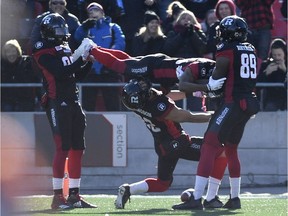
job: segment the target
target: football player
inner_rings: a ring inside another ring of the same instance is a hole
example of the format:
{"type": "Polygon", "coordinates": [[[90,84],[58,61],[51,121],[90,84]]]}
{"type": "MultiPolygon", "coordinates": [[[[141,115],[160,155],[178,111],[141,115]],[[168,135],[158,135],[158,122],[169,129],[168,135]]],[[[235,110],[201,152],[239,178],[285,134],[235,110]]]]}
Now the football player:
{"type": "Polygon", "coordinates": [[[257,74],[257,60],[255,48],[251,44],[246,42],[248,31],[248,26],[244,19],[234,15],[226,17],[220,22],[219,29],[219,35],[221,42],[217,45],[216,62],[216,67],[212,75],[213,79],[217,79],[225,77],[228,78],[223,86],[223,103],[216,111],[210,120],[209,125],[205,133],[204,140],[201,150],[201,157],[199,161],[194,191],[189,202],[179,204],[172,207],[174,209],[196,209],[203,208],[202,200],[202,196],[206,187],[210,173],[215,165],[214,161],[222,148],[222,143],[224,143],[225,153],[227,157],[230,183],[230,198],[223,207],[230,209],[237,209],[241,208],[241,203],[239,198],[241,181],[240,172],[240,164],[237,149],[243,134],[245,126],[249,119],[259,111],[259,103],[254,92],[257,74]]]}
{"type": "MultiPolygon", "coordinates": [[[[142,118],[148,129],[151,133],[154,139],[154,146],[157,156],[158,154],[157,178],[147,178],[141,181],[130,184],[124,184],[119,187],[118,191],[118,195],[115,201],[115,208],[124,209],[126,203],[131,195],[149,192],[163,192],[169,189],[173,181],[173,173],[178,161],[180,158],[193,161],[198,161],[200,157],[200,149],[202,145],[203,139],[202,137],[189,136],[183,129],[180,123],[185,122],[208,122],[210,118],[210,113],[191,113],[191,112],[177,107],[171,98],[159,91],[151,87],[151,82],[144,78],[140,79],[131,79],[130,82],[123,87],[122,100],[123,103],[128,109],[133,111],[142,118]]],[[[223,177],[226,166],[226,156],[223,154],[215,159],[215,168],[211,174],[215,178],[220,179],[223,177]]],[[[171,92],[169,96],[173,97],[173,92],[171,92]]],[[[222,203],[218,204],[222,207],[222,203]]],[[[179,95],[177,91],[177,98],[179,95]]],[[[181,94],[185,97],[184,93],[181,94]]]]}
{"type": "Polygon", "coordinates": [[[43,18],[41,25],[41,33],[42,39],[36,43],[33,52],[34,58],[43,76],[43,86],[45,93],[42,98],[42,104],[44,108],[52,130],[55,143],[56,152],[53,161],[53,176],[52,180],[54,195],[51,207],[53,209],[64,210],[74,208],[92,208],[97,207],[82,199],[79,194],[80,190],[81,162],[85,147],[84,138],[84,132],[86,125],[86,118],[79,101],[78,94],[78,90],[76,86],[76,82],[84,77],[91,68],[92,64],[89,60],[88,49],[85,55],[73,62],[71,55],[72,54],[67,42],[70,36],[67,24],[64,18],[60,15],[56,13],[51,13],[43,18]],[[62,189],[64,173],[64,168],[66,157],[70,158],[68,167],[69,173],[69,196],[67,200],[63,195],[63,189],[62,189]]]}
{"type": "MultiPolygon", "coordinates": [[[[132,78],[142,77],[149,78],[150,82],[160,84],[163,92],[167,94],[174,85],[179,82],[178,76],[180,77],[188,64],[193,64],[194,73],[199,73],[199,79],[209,79],[212,71],[215,66],[215,62],[212,60],[204,58],[190,58],[186,59],[182,58],[173,58],[161,53],[153,54],[142,56],[132,57],[123,51],[110,49],[99,47],[90,40],[84,39],[78,50],[75,51],[74,59],[78,58],[82,52],[81,47],[89,46],[92,47],[90,54],[94,56],[95,59],[108,68],[116,72],[124,75],[128,80],[132,78]]],[[[223,84],[225,79],[218,80],[212,80],[208,85],[201,85],[204,92],[205,91],[213,91],[218,89],[223,84]]]]}

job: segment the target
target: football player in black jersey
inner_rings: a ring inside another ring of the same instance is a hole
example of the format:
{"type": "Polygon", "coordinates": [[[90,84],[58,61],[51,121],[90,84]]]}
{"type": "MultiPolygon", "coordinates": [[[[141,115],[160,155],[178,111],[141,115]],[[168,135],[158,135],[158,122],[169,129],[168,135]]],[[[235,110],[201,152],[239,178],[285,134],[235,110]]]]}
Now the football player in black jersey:
{"type": "Polygon", "coordinates": [[[79,58],[73,62],[72,54],[67,42],[70,35],[68,31],[68,27],[63,17],[56,13],[51,13],[43,18],[41,25],[41,30],[42,40],[36,43],[33,51],[33,55],[36,62],[43,75],[43,86],[45,93],[42,98],[42,103],[45,109],[53,134],[56,150],[53,161],[53,187],[54,195],[51,207],[53,209],[58,209],[62,210],[74,208],[92,208],[96,207],[82,199],[79,195],[80,190],[81,164],[82,156],[85,148],[84,137],[84,132],[86,125],[86,118],[79,101],[78,94],[78,90],[76,86],[76,82],[84,77],[91,68],[92,63],[88,61],[89,57],[88,50],[83,58],[79,58]],[[62,188],[64,173],[64,168],[66,157],[70,158],[68,167],[69,173],[69,196],[67,200],[62,194],[63,192],[62,188]]]}
{"type": "MultiPolygon", "coordinates": [[[[103,48],[94,44],[92,50],[91,48],[90,54],[94,56],[97,61],[104,65],[108,68],[120,74],[124,74],[127,79],[142,77],[149,78],[150,82],[161,84],[162,90],[166,95],[174,85],[179,82],[178,76],[181,76],[181,72],[190,64],[194,64],[195,73],[199,73],[199,79],[202,78],[207,80],[211,74],[211,72],[215,66],[215,62],[212,60],[204,58],[186,58],[188,59],[170,57],[164,54],[160,53],[143,56],[132,57],[123,51],[103,48]]],[[[221,85],[221,87],[224,82],[224,78],[219,80],[212,80],[208,85],[202,85],[202,89],[207,92],[217,90],[219,85],[221,85]],[[215,90],[214,87],[215,84],[217,87],[215,90]]]]}
{"type": "MultiPolygon", "coordinates": [[[[115,201],[116,208],[123,209],[130,196],[130,195],[148,192],[163,192],[168,190],[173,180],[173,173],[178,161],[180,158],[193,161],[198,161],[200,157],[200,149],[202,144],[203,138],[194,136],[190,137],[183,129],[180,124],[182,122],[208,122],[210,118],[210,113],[192,113],[177,107],[171,98],[159,91],[151,87],[151,82],[144,78],[131,79],[130,82],[123,87],[122,100],[123,103],[128,109],[133,111],[142,118],[154,139],[154,147],[158,157],[158,170],[157,178],[147,178],[142,181],[129,184],[124,184],[119,187],[118,195],[115,201]]],[[[223,177],[226,166],[226,160],[225,155],[222,155],[215,160],[215,169],[211,175],[219,180],[223,177]]],[[[186,97],[183,92],[181,97],[186,97]]],[[[173,92],[169,94],[173,97],[173,92]]],[[[177,92],[177,98],[179,95],[177,92]]]]}
{"type": "Polygon", "coordinates": [[[225,153],[227,158],[230,181],[230,198],[223,207],[230,209],[237,209],[241,208],[241,203],[239,198],[240,192],[240,186],[241,182],[240,171],[241,166],[239,161],[237,149],[243,135],[245,126],[249,119],[259,111],[259,103],[254,92],[256,83],[257,71],[257,60],[255,48],[251,44],[246,42],[248,31],[248,26],[244,19],[237,16],[229,16],[220,21],[219,30],[220,42],[217,46],[216,61],[216,67],[212,74],[213,79],[217,79],[225,77],[227,78],[223,88],[223,102],[212,117],[204,137],[204,141],[201,150],[201,157],[198,164],[196,180],[193,194],[189,202],[173,206],[174,209],[181,209],[185,208],[196,209],[202,208],[210,200],[205,200],[202,205],[202,198],[210,173],[213,169],[214,163],[214,159],[218,156],[219,152],[222,148],[222,143],[224,143],[225,153]]]}

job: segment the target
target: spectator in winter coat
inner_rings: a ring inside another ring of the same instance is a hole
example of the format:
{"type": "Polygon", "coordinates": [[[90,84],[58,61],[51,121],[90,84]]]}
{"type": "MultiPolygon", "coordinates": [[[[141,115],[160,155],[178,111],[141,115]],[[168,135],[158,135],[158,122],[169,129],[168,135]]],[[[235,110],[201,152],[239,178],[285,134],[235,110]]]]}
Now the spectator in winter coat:
{"type": "MultiPolygon", "coordinates": [[[[94,2],[87,6],[88,19],[83,22],[77,29],[74,36],[77,42],[81,42],[86,37],[90,39],[99,46],[118,50],[125,50],[125,37],[119,25],[111,22],[111,18],[105,15],[103,8],[100,4],[94,2]]],[[[96,107],[96,100],[99,88],[101,90],[105,105],[106,111],[119,111],[120,107],[120,102],[118,93],[119,91],[117,87],[108,87],[103,88],[91,87],[83,87],[83,108],[87,111],[95,111],[96,107]]],[[[108,69],[98,62],[95,62],[92,67],[92,69],[83,81],[83,82],[88,83],[116,83],[120,81],[119,75],[108,69]]]]}
{"type": "Polygon", "coordinates": [[[174,26],[174,30],[169,32],[168,33],[166,42],[164,48],[164,53],[172,57],[181,57],[185,58],[198,57],[202,57],[205,52],[206,48],[206,36],[201,29],[201,26],[194,15],[191,11],[186,10],[181,12],[178,17],[174,26]]]}
{"type": "Polygon", "coordinates": [[[161,29],[159,16],[154,12],[152,11],[147,11],[144,16],[144,25],[135,36],[132,43],[132,48],[131,52],[132,56],[139,56],[151,54],[160,53],[163,51],[163,48],[166,38],[161,29]]]}

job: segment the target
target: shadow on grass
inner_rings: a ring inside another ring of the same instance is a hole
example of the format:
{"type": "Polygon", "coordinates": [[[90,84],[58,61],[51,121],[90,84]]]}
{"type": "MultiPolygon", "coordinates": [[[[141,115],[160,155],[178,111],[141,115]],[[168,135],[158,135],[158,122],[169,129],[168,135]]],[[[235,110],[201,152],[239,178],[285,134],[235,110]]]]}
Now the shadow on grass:
{"type": "MultiPolygon", "coordinates": [[[[45,210],[32,210],[20,211],[16,211],[10,212],[14,215],[26,215],[43,214],[57,214],[55,215],[60,214],[73,214],[73,209],[67,210],[63,210],[59,211],[61,210],[43,209],[45,210]]],[[[75,213],[76,215],[76,212],[75,213]]]]}
{"type": "Polygon", "coordinates": [[[139,215],[163,215],[167,216],[167,211],[169,215],[185,215],[206,216],[216,216],[231,215],[242,214],[241,212],[237,211],[238,212],[231,210],[223,209],[205,210],[183,210],[155,209],[146,209],[148,210],[131,211],[133,210],[126,211],[128,210],[123,210],[115,212],[107,212],[108,216],[109,214],[114,215],[139,215]]]}

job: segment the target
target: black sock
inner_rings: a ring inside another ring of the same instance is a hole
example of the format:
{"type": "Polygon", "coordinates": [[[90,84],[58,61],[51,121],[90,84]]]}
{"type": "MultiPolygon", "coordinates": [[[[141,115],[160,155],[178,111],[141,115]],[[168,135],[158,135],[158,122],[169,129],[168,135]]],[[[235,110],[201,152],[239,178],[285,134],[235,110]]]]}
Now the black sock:
{"type": "Polygon", "coordinates": [[[71,195],[75,195],[79,193],[79,188],[69,188],[69,197],[71,195]]]}
{"type": "Polygon", "coordinates": [[[63,194],[63,190],[61,189],[55,189],[57,190],[52,190],[54,191],[54,195],[58,195],[63,194]]]}

